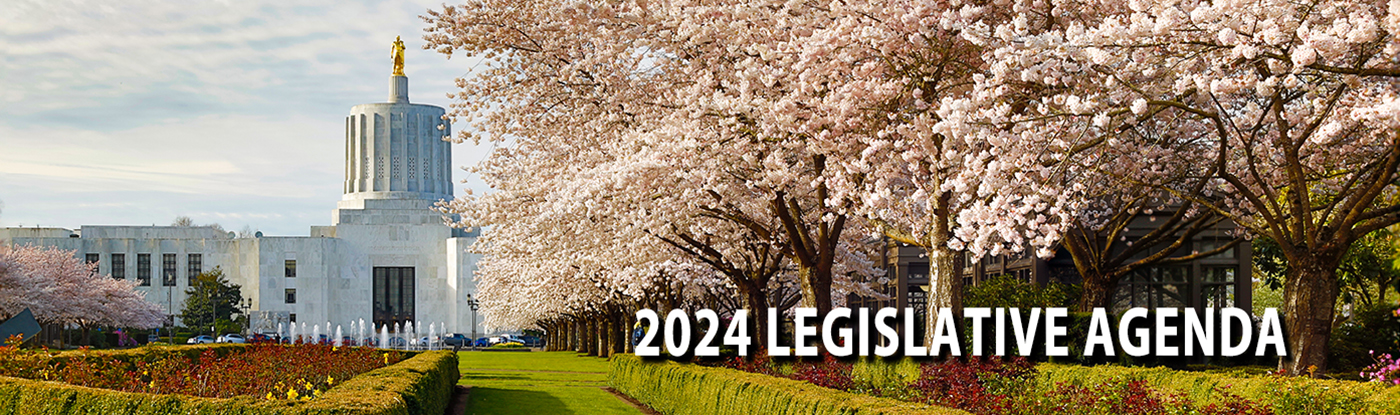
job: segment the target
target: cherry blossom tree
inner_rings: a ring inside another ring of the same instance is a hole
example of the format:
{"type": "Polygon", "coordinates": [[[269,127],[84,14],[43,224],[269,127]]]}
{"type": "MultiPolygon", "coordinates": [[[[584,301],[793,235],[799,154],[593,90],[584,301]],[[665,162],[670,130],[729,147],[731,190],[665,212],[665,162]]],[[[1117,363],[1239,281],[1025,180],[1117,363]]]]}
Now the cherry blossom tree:
{"type": "Polygon", "coordinates": [[[159,327],[166,320],[162,308],[146,300],[144,295],[135,289],[135,282],[114,279],[96,272],[96,265],[87,263],[77,257],[74,251],[41,247],[0,245],[0,319],[8,318],[27,308],[31,310],[39,321],[48,324],[74,324],[83,328],[84,332],[93,327],[122,327],[145,328],[159,327]]]}
{"type": "MultiPolygon", "coordinates": [[[[783,54],[769,54],[773,46],[791,39],[786,33],[815,13],[808,9],[795,10],[770,2],[736,2],[721,5],[618,3],[578,3],[478,1],[429,13],[429,44],[444,53],[463,52],[485,56],[498,63],[463,81],[452,115],[470,121],[462,139],[486,139],[512,146],[493,155],[503,162],[479,170],[502,193],[457,201],[446,208],[496,232],[507,220],[493,212],[523,212],[519,205],[550,200],[570,213],[559,222],[588,218],[593,235],[618,235],[618,230],[644,230],[649,243],[689,258],[656,262],[706,264],[745,292],[743,302],[752,305],[771,294],[755,295],[750,287],[768,286],[789,266],[771,256],[781,254],[792,262],[805,304],[826,311],[836,300],[832,291],[860,290],[851,273],[873,273],[869,261],[841,261],[864,248],[845,235],[847,216],[829,204],[823,177],[826,155],[814,152],[784,123],[774,123],[767,116],[784,89],[773,80],[755,79],[766,66],[783,65],[783,54]],[[738,27],[755,18],[770,26],[729,33],[719,27],[738,27]],[[533,177],[531,184],[515,180],[521,173],[533,177]]],[[[627,267],[615,263],[596,268],[610,274],[627,267]]],[[[630,256],[612,250],[602,256],[630,256]]],[[[500,244],[518,243],[494,238],[500,244]]]]}
{"type": "MultiPolygon", "coordinates": [[[[1285,309],[1289,351],[1279,368],[1298,374],[1326,372],[1326,349],[1338,293],[1336,266],[1356,238],[1400,221],[1394,183],[1400,159],[1400,140],[1397,136],[1397,55],[1400,45],[1393,36],[1400,27],[1400,3],[1345,1],[1318,2],[1252,1],[1244,2],[1134,1],[1116,5],[1103,3],[1091,8],[1099,14],[1037,32],[1029,29],[1030,12],[986,31],[986,38],[1004,42],[995,52],[1002,62],[977,88],[965,125],[984,125],[984,133],[1064,141],[1050,150],[1070,154],[1086,145],[1098,148],[1159,137],[1191,146],[1185,153],[1198,157],[1189,162],[1210,165],[1217,177],[1207,192],[1192,194],[1166,185],[1159,188],[1232,220],[1252,234],[1275,239],[1290,266],[1285,285],[1285,309]],[[1170,124],[1171,128],[1155,128],[1160,135],[1124,136],[1119,129],[1170,124]],[[1017,99],[1011,95],[1034,90],[1037,96],[1017,99]],[[1019,114],[1008,103],[1016,101],[1025,103],[1019,114]]],[[[1176,161],[1149,152],[1138,157],[1153,165],[1176,161]]],[[[1117,170],[1119,176],[1134,179],[1137,171],[1117,170]]]]}

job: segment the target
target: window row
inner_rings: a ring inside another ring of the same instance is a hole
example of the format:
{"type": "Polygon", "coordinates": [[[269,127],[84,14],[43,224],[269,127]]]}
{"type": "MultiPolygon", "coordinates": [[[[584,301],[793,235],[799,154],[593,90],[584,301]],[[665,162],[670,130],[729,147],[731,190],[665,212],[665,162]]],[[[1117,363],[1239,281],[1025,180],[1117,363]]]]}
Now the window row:
{"type": "MultiPolygon", "coordinates": [[[[178,254],[161,254],[161,286],[172,287],[177,286],[178,270],[178,254]]],[[[136,255],[136,278],[139,286],[150,286],[152,277],[152,262],[151,254],[142,253],[136,255]]],[[[111,276],[115,279],[125,279],[127,275],[127,255],[120,253],[109,254],[108,263],[111,276]]],[[[196,277],[203,272],[202,254],[187,254],[185,271],[188,283],[192,285],[196,277]]],[[[94,253],[88,253],[85,257],[86,262],[94,265],[100,263],[102,254],[94,253]]]]}

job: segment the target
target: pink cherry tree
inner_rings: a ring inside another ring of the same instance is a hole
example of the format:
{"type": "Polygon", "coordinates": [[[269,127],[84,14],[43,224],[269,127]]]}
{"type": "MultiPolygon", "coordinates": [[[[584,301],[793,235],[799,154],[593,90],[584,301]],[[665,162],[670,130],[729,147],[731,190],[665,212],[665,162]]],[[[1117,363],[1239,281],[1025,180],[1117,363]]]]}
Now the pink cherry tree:
{"type": "Polygon", "coordinates": [[[1135,170],[1119,160],[1102,164],[1103,175],[1150,187],[1230,220],[1252,235],[1275,239],[1290,266],[1285,285],[1285,310],[1289,349],[1279,368],[1297,374],[1326,372],[1326,352],[1338,291],[1336,266],[1351,244],[1364,235],[1400,222],[1395,186],[1400,157],[1400,141],[1397,137],[1397,57],[1400,47],[1393,34],[1400,29],[1400,4],[1385,5],[1377,2],[1172,2],[1132,1],[1050,31],[1033,32],[1011,24],[996,26],[987,36],[1007,42],[995,52],[1006,62],[978,84],[980,102],[971,102],[967,125],[984,125],[985,135],[1019,130],[1020,136],[1064,141],[1050,150],[1065,154],[1061,160],[1093,160],[1074,152],[1087,145],[1097,148],[1124,145],[1141,148],[1159,146],[1162,150],[1133,153],[1147,164],[1135,170]],[[1204,188],[1153,182],[1150,166],[1189,163],[1207,167],[1212,178],[1204,188]],[[1037,91],[1042,96],[1019,100],[1029,106],[1019,111],[1001,110],[994,103],[1014,102],[1015,91],[1037,91]]]}

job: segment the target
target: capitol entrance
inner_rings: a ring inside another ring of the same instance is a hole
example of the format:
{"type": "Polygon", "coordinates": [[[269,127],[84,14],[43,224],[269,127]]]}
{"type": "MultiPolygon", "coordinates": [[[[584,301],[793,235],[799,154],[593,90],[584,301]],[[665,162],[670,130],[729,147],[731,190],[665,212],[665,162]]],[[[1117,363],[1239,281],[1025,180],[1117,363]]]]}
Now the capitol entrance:
{"type": "Polygon", "coordinates": [[[373,314],[373,319],[375,326],[403,324],[414,321],[415,280],[415,271],[413,267],[374,267],[373,272],[374,307],[373,314]]]}

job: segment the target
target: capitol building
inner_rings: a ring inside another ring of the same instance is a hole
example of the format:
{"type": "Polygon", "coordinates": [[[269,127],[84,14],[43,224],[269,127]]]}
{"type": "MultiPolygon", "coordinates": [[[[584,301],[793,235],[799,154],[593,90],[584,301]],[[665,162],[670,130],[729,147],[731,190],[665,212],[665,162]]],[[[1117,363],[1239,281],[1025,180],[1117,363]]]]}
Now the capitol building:
{"type": "Polygon", "coordinates": [[[436,202],[453,199],[451,146],[443,139],[451,133],[442,107],[409,103],[407,77],[402,74],[400,49],[386,102],[355,105],[345,119],[345,155],[343,195],[332,210],[330,226],[310,226],[308,237],[240,237],[209,227],[133,226],[84,226],[76,230],[57,228],[0,228],[0,244],[41,245],[76,251],[78,257],[98,264],[99,272],[120,279],[134,279],[149,300],[178,315],[191,281],[202,272],[218,267],[231,282],[242,286],[242,296],[251,299],[252,330],[275,330],[279,323],[346,325],[353,321],[373,322],[375,327],[413,322],[417,325],[442,324],[438,332],[473,333],[473,319],[466,300],[475,290],[473,275],[479,255],[467,252],[479,234],[445,226],[443,213],[433,209],[436,202]]]}

